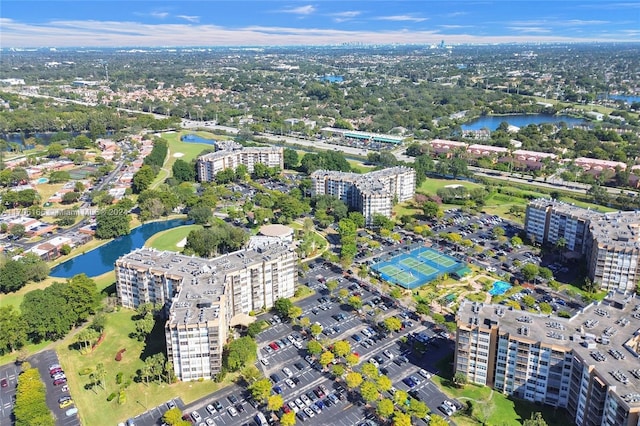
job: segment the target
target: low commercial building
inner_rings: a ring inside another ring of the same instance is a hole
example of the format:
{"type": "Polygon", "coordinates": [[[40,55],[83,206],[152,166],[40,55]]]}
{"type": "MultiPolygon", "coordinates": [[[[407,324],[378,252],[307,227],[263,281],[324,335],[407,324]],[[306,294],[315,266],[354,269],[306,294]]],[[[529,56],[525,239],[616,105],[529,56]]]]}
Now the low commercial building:
{"type": "Polygon", "coordinates": [[[284,151],[282,147],[245,147],[232,141],[224,141],[216,144],[217,151],[197,157],[197,174],[199,182],[209,182],[214,181],[217,173],[226,169],[231,169],[235,170],[240,164],[245,165],[250,173],[253,173],[255,164],[261,163],[269,167],[275,167],[284,168],[284,151]]]}
{"type": "Polygon", "coordinates": [[[637,426],[640,421],[640,366],[637,361],[640,356],[640,300],[637,296],[611,293],[602,303],[590,305],[572,318],[558,318],[516,310],[502,305],[487,305],[465,301],[457,312],[457,329],[454,367],[456,373],[463,373],[470,382],[489,386],[497,391],[529,401],[566,409],[577,426],[637,426]]]}
{"type": "Polygon", "coordinates": [[[271,244],[234,252],[212,259],[204,259],[171,252],[143,248],[126,255],[116,261],[116,287],[119,301],[122,306],[135,308],[144,302],[164,306],[168,319],[165,325],[165,334],[168,358],[173,364],[176,376],[181,380],[186,381],[212,377],[220,371],[222,363],[222,349],[227,340],[232,317],[272,307],[278,298],[288,298],[294,296],[297,255],[290,244],[271,244]]]}
{"type": "Polygon", "coordinates": [[[527,208],[525,222],[525,232],[529,238],[537,243],[555,245],[561,244],[566,249],[585,257],[589,278],[603,289],[625,292],[634,290],[640,276],[640,213],[635,211],[606,213],[602,213],[550,199],[538,199],[531,202],[527,208]]]}
{"type": "Polygon", "coordinates": [[[391,218],[391,212],[394,202],[402,202],[412,199],[415,194],[416,179],[415,170],[404,166],[400,166],[362,174],[323,170],[316,171],[311,174],[312,184],[312,195],[330,195],[338,198],[345,202],[348,206],[359,210],[363,215],[367,224],[371,224],[375,214],[380,214],[391,218]]]}

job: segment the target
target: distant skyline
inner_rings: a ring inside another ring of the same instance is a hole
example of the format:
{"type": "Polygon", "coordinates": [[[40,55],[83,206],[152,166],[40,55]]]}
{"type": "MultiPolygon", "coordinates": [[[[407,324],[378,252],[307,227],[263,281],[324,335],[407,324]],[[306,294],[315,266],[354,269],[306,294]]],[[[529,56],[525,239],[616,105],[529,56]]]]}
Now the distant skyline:
{"type": "Polygon", "coordinates": [[[306,1],[231,1],[173,1],[79,0],[57,1],[2,0],[0,11],[0,44],[1,48],[20,47],[135,47],[305,45],[317,45],[351,43],[382,44],[435,44],[443,40],[448,44],[471,43],[577,42],[640,42],[640,1],[574,0],[419,1],[338,1],[328,0],[306,1]]]}

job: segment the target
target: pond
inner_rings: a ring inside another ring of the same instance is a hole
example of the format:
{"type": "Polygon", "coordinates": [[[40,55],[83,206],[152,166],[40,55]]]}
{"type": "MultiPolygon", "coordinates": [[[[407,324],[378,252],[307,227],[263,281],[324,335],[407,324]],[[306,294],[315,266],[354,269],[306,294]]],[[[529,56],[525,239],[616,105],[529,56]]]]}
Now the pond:
{"type": "Polygon", "coordinates": [[[640,102],[640,96],[624,95],[608,95],[608,98],[612,100],[621,100],[625,102],[630,104],[636,102],[640,102]]]}
{"type": "Polygon", "coordinates": [[[180,219],[174,219],[165,221],[147,223],[132,230],[130,234],[125,236],[120,237],[106,244],[64,262],[58,265],[51,270],[50,276],[61,278],[69,278],[79,274],[84,273],[91,277],[101,275],[114,269],[114,264],[116,260],[123,255],[143,246],[146,240],[155,234],[159,232],[187,224],[187,221],[180,219]]]}
{"type": "Polygon", "coordinates": [[[179,139],[183,142],[190,143],[202,143],[206,144],[215,145],[217,141],[213,139],[208,139],[192,134],[186,134],[188,135],[184,135],[179,139]]]}
{"type": "Polygon", "coordinates": [[[462,130],[479,130],[486,128],[492,131],[496,130],[502,122],[506,122],[514,126],[521,128],[531,124],[537,125],[546,123],[557,124],[561,122],[565,122],[569,128],[578,125],[582,125],[586,123],[584,119],[563,115],[533,114],[510,114],[512,115],[488,116],[482,116],[468,123],[461,125],[462,130]]]}

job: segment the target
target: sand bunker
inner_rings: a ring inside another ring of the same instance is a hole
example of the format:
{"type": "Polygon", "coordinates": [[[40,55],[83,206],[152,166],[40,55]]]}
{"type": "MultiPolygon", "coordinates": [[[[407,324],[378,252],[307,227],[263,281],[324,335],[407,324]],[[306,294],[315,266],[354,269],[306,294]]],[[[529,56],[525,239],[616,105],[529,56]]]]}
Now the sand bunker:
{"type": "Polygon", "coordinates": [[[187,242],[187,238],[184,238],[176,244],[176,247],[180,248],[184,248],[187,242]]]}
{"type": "Polygon", "coordinates": [[[173,157],[176,158],[180,158],[184,156],[184,153],[177,152],[173,154],[173,157]]]}

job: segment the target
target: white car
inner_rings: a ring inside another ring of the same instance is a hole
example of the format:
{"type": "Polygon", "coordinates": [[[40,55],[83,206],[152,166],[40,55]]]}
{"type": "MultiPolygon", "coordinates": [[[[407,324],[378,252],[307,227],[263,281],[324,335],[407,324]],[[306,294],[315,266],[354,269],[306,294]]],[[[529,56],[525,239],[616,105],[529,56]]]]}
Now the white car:
{"type": "Polygon", "coordinates": [[[298,341],[294,341],[293,344],[297,349],[302,349],[303,347],[302,343],[298,341]]]}
{"type": "Polygon", "coordinates": [[[457,409],[455,405],[450,401],[449,400],[445,400],[443,403],[443,404],[451,409],[451,411],[455,412],[457,409]]]}
{"type": "Polygon", "coordinates": [[[295,401],[294,401],[297,406],[301,409],[305,408],[305,404],[304,403],[300,398],[296,398],[295,401]]]}
{"type": "Polygon", "coordinates": [[[238,415],[238,413],[234,406],[229,406],[227,409],[228,412],[231,417],[234,417],[238,415]]]}
{"type": "Polygon", "coordinates": [[[393,352],[392,354],[389,350],[384,350],[383,353],[387,358],[391,360],[392,359],[394,358],[393,352]]]}
{"type": "Polygon", "coordinates": [[[300,409],[294,401],[289,401],[287,405],[288,405],[290,409],[296,413],[298,413],[300,409]]]}
{"type": "Polygon", "coordinates": [[[300,398],[301,398],[306,407],[307,406],[311,404],[311,400],[307,396],[303,394],[300,398]]]}
{"type": "Polygon", "coordinates": [[[296,387],[295,383],[290,379],[288,377],[285,381],[286,385],[293,389],[294,388],[296,387]]]}
{"type": "Polygon", "coordinates": [[[431,374],[425,370],[424,369],[420,369],[418,372],[418,374],[426,379],[430,379],[431,378],[431,374]]]}
{"type": "Polygon", "coordinates": [[[263,358],[260,360],[263,365],[267,366],[269,365],[269,361],[265,358],[263,358]]]}
{"type": "Polygon", "coordinates": [[[293,376],[293,374],[291,370],[287,367],[284,367],[282,370],[283,373],[289,378],[293,376]]]}
{"type": "Polygon", "coordinates": [[[370,361],[369,362],[374,365],[374,366],[379,367],[379,363],[373,358],[372,358],[368,360],[370,361]]]}
{"type": "Polygon", "coordinates": [[[313,418],[315,415],[315,414],[310,408],[306,407],[303,411],[309,418],[313,418]]]}

